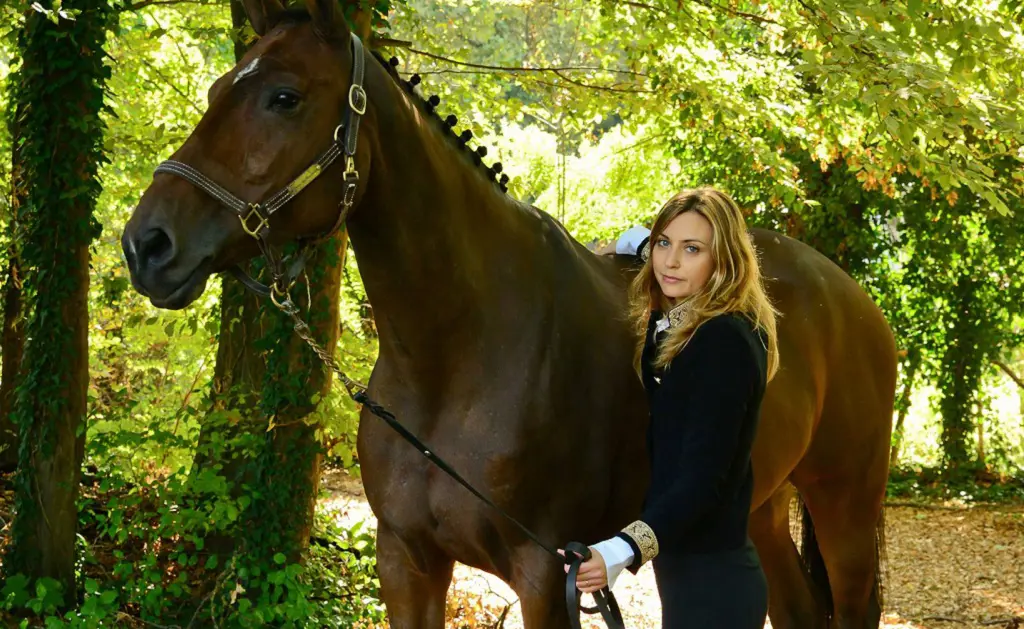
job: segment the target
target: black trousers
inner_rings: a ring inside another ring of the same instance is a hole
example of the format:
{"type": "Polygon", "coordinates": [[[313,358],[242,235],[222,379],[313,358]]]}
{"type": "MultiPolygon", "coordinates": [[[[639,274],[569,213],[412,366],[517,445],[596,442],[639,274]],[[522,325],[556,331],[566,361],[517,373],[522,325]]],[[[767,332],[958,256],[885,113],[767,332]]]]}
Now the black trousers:
{"type": "Polygon", "coordinates": [[[756,549],[748,538],[744,547],[733,550],[704,554],[660,555],[654,559],[653,566],[663,610],[662,629],[763,629],[766,621],[768,601],[767,582],[756,549]]]}

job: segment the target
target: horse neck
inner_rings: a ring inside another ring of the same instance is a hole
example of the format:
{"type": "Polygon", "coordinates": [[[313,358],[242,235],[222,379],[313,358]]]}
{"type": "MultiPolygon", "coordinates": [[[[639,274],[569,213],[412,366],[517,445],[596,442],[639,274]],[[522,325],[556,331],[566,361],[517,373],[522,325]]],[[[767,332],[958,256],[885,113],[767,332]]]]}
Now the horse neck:
{"type": "Polygon", "coordinates": [[[495,184],[485,179],[419,106],[415,106],[378,64],[371,61],[367,81],[372,117],[368,117],[371,163],[364,193],[349,222],[350,236],[378,328],[381,356],[399,357],[406,362],[417,363],[428,372],[443,372],[444,363],[459,360],[483,344],[480,335],[488,318],[508,315],[496,310],[518,300],[516,293],[530,290],[529,283],[500,285],[503,275],[534,247],[523,228],[529,214],[501,193],[495,184]]]}

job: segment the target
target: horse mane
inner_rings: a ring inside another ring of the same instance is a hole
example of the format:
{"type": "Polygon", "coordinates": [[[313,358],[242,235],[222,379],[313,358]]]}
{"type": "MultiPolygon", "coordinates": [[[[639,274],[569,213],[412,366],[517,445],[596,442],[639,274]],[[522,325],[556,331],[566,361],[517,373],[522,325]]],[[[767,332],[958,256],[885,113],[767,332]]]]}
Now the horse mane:
{"type": "Polygon", "coordinates": [[[487,147],[482,145],[473,150],[467,145],[473,137],[472,131],[466,129],[457,135],[455,130],[458,120],[454,113],[442,118],[437,109],[440,103],[440,97],[435,95],[425,98],[416,93],[416,86],[421,83],[421,77],[414,73],[409,80],[403,80],[396,69],[400,62],[396,56],[387,60],[375,49],[372,54],[396,83],[412,96],[418,97],[411,100],[439,125],[443,134],[454,142],[460,150],[468,152],[468,159],[476,166],[482,168],[485,177],[498,186],[503,193],[507,193],[508,175],[503,173],[503,166],[499,161],[489,166],[482,160],[488,153],[487,147]]]}

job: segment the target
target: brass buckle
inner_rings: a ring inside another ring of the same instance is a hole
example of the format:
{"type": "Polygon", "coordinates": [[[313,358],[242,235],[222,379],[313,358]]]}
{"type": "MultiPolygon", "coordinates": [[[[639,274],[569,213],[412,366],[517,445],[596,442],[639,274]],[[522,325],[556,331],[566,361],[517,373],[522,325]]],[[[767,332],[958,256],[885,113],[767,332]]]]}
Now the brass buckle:
{"type": "Polygon", "coordinates": [[[355,84],[351,84],[349,92],[349,105],[352,111],[359,115],[365,114],[367,103],[367,94],[361,85],[355,84]]]}
{"type": "Polygon", "coordinates": [[[268,220],[262,214],[260,204],[250,203],[248,207],[249,211],[244,217],[240,215],[240,221],[245,232],[255,238],[260,238],[260,233],[268,224],[268,220]],[[253,215],[257,216],[259,221],[254,229],[250,229],[248,225],[249,221],[253,215]]]}

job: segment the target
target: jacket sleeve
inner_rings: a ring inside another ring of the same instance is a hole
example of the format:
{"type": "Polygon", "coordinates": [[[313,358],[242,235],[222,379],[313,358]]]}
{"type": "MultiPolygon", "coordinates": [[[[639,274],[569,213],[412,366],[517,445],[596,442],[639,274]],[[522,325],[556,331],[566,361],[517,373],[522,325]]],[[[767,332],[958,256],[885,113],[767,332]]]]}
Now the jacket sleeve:
{"type": "Polygon", "coordinates": [[[626,527],[619,535],[634,549],[634,559],[628,568],[633,572],[659,552],[659,542],[686,536],[688,529],[714,506],[733,466],[747,409],[759,377],[759,371],[749,344],[736,327],[724,320],[713,319],[700,326],[686,347],[673,361],[664,375],[658,392],[657,421],[668,428],[661,436],[667,436],[667,443],[660,443],[655,447],[673,450],[659,457],[660,464],[653,474],[670,475],[671,481],[658,483],[663,489],[658,493],[649,495],[640,520],[626,527]]]}

